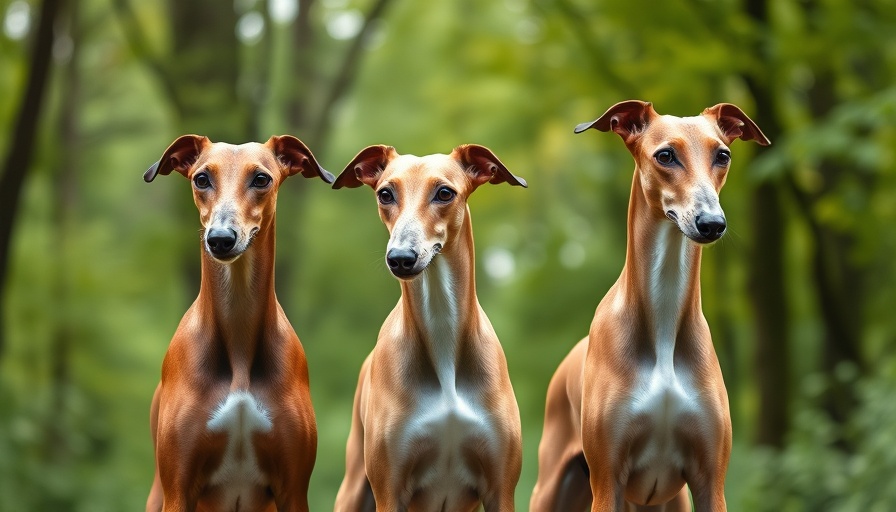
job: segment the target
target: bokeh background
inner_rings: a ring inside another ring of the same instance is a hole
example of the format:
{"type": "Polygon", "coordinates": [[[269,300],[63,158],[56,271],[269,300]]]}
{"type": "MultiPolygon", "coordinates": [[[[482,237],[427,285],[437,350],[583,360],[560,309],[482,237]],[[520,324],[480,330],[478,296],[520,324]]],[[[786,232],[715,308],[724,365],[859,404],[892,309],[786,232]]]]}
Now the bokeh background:
{"type": "MultiPolygon", "coordinates": [[[[572,134],[575,124],[594,119],[619,100],[651,100],[660,113],[691,116],[720,101],[740,105],[774,142],[768,149],[740,141],[733,143],[734,163],[721,197],[730,226],[726,237],[703,253],[703,301],[731,400],[735,444],[727,481],[728,506],[734,511],[888,511],[896,508],[896,252],[896,129],[896,3],[889,0],[628,0],[462,0],[438,2],[399,0],[2,0],[0,8],[0,497],[0,511],[141,511],[154,469],[147,413],[167,343],[198,288],[199,224],[187,181],[175,174],[146,185],[140,176],[178,134],[199,132],[217,141],[244,142],[290,132],[305,141],[326,168],[336,173],[363,147],[380,142],[403,153],[446,153],[461,142],[487,145],[531,188],[483,187],[470,199],[475,229],[479,296],[504,345],[523,420],[524,469],[517,491],[519,510],[526,510],[536,472],[545,390],[554,368],[587,329],[595,307],[622,268],[633,161],[616,134],[572,134]]],[[[310,499],[314,511],[330,510],[344,468],[344,448],[358,369],[400,290],[382,262],[387,239],[370,189],[332,191],[320,181],[292,178],[279,190],[277,294],[307,350],[320,437],[310,499]]]]}

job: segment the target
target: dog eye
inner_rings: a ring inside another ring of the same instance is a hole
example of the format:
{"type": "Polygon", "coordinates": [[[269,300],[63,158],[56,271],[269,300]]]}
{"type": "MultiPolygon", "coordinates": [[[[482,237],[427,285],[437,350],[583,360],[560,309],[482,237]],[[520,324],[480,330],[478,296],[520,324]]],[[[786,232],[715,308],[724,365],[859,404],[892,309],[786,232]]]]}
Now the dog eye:
{"type": "Polygon", "coordinates": [[[255,188],[265,188],[271,183],[272,179],[269,175],[262,173],[258,173],[253,179],[251,186],[255,188]]]}
{"type": "Polygon", "coordinates": [[[394,196],[391,190],[387,188],[385,188],[378,191],[377,196],[380,203],[384,205],[391,204],[395,202],[394,196]]]}
{"type": "Polygon", "coordinates": [[[720,151],[716,156],[715,160],[715,164],[721,166],[726,166],[730,163],[731,159],[730,153],[726,151],[720,151]]]}
{"type": "Polygon", "coordinates": [[[657,161],[661,164],[666,166],[674,164],[676,160],[674,152],[670,149],[665,149],[657,152],[654,156],[657,161]]]}
{"type": "Polygon", "coordinates": [[[205,173],[198,173],[193,179],[194,185],[199,189],[207,189],[210,185],[210,181],[209,176],[205,173]]]}
{"type": "Polygon", "coordinates": [[[435,198],[436,201],[444,203],[450,202],[456,195],[454,191],[447,187],[440,187],[436,193],[435,198]]]}

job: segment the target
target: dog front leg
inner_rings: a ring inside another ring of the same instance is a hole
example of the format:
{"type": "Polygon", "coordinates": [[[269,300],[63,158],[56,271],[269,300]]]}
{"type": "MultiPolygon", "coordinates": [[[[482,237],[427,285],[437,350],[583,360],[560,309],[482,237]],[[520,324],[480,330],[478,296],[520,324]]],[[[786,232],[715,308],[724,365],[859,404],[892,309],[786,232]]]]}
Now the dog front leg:
{"type": "Polygon", "coordinates": [[[727,507],[724,492],[724,478],[720,478],[714,476],[702,482],[689,482],[694,498],[694,508],[695,512],[723,512],[727,511],[727,507]]]}

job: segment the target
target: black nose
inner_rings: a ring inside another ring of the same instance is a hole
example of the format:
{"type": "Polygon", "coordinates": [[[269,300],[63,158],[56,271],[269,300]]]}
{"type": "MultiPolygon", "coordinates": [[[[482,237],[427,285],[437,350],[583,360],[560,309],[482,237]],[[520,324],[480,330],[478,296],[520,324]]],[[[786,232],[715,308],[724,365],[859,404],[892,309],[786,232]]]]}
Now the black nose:
{"type": "Polygon", "coordinates": [[[413,249],[404,249],[392,248],[387,252],[386,259],[388,265],[391,271],[397,275],[409,275],[417,262],[418,254],[413,249]]]}
{"type": "Polygon", "coordinates": [[[706,214],[696,216],[696,227],[701,236],[711,241],[714,241],[718,239],[724,234],[726,227],[726,221],[723,215],[707,214],[706,214]]]}
{"type": "Polygon", "coordinates": [[[236,232],[232,229],[211,229],[206,236],[206,242],[213,255],[219,256],[224,255],[232,250],[236,243],[236,232]]]}

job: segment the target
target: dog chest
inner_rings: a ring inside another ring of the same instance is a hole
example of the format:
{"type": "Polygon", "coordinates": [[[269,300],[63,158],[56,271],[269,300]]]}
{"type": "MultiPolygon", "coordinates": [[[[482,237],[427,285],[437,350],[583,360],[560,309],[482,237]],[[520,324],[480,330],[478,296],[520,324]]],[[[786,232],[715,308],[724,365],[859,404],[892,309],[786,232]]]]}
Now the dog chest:
{"type": "Polygon", "coordinates": [[[400,449],[409,453],[402,454],[402,460],[416,460],[412,473],[414,475],[413,492],[427,496],[427,501],[452,500],[469,490],[479,488],[481,465],[475,461],[476,457],[491,458],[495,456],[498,443],[492,425],[491,417],[480,404],[455,392],[445,392],[422,397],[411,420],[404,429],[403,442],[400,449]]]}
{"type": "Polygon", "coordinates": [[[269,414],[261,403],[249,392],[239,391],[229,394],[212,413],[206,425],[208,432],[225,434],[227,438],[226,447],[220,464],[212,474],[209,480],[209,485],[217,488],[218,501],[226,510],[235,509],[240,503],[244,508],[258,495],[259,489],[268,486],[267,478],[259,468],[253,438],[257,434],[271,432],[272,422],[269,414]]]}
{"type": "Polygon", "coordinates": [[[655,504],[659,500],[671,499],[680,489],[684,482],[682,475],[689,466],[689,454],[694,449],[690,444],[695,437],[711,443],[707,437],[712,430],[709,426],[710,418],[697,390],[691,384],[691,377],[685,369],[679,368],[678,373],[670,366],[657,366],[643,373],[631,398],[625,431],[633,433],[628,463],[629,477],[626,489],[627,500],[642,504],[655,504]]]}

